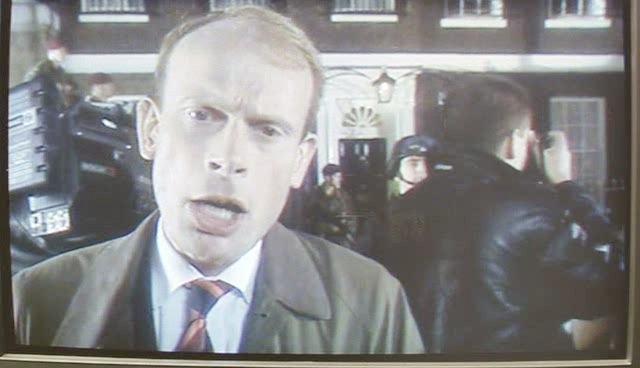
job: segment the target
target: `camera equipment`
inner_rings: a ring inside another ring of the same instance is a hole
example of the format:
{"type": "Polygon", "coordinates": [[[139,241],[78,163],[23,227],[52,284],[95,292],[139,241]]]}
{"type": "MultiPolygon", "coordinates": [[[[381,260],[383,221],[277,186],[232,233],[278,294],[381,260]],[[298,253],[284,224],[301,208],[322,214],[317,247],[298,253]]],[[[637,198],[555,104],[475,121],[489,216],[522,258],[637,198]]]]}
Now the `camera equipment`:
{"type": "Polygon", "coordinates": [[[12,234],[12,258],[23,250],[27,253],[37,247],[49,256],[119,236],[131,230],[137,222],[154,209],[149,170],[138,154],[132,118],[119,104],[80,102],[63,111],[61,96],[54,82],[43,76],[10,89],[9,97],[9,184],[12,234]],[[25,239],[31,239],[31,244],[23,244],[25,239]]]}

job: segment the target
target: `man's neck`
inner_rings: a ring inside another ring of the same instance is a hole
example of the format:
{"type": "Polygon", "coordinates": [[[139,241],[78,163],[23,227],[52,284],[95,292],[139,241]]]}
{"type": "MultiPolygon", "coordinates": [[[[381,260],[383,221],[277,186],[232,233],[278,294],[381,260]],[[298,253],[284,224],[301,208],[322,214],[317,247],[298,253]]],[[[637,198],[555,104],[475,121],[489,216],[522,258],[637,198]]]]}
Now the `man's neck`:
{"type": "MultiPolygon", "coordinates": [[[[254,277],[255,273],[257,269],[262,247],[262,240],[258,240],[249,250],[233,261],[228,263],[205,267],[197,264],[181,252],[166,235],[160,220],[156,237],[156,241],[158,252],[158,264],[155,266],[163,271],[160,272],[165,274],[169,283],[169,291],[173,290],[184,282],[195,275],[214,278],[221,277],[225,274],[230,274],[232,279],[246,279],[246,277],[254,277]]],[[[242,284],[250,281],[241,281],[242,284]]],[[[253,285],[253,279],[249,283],[253,285]]],[[[240,289],[252,289],[250,287],[240,289]]]]}

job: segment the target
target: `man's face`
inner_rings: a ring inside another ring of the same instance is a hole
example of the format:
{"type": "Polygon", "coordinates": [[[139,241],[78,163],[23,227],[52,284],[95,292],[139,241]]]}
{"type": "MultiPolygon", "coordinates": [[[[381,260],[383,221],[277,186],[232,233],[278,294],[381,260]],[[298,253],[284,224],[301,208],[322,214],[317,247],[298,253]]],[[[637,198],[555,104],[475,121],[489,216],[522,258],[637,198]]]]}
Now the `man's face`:
{"type": "Polygon", "coordinates": [[[412,184],[416,184],[426,179],[428,175],[428,171],[426,159],[421,156],[408,156],[403,158],[400,162],[399,173],[400,177],[406,181],[412,184]]]}
{"type": "Polygon", "coordinates": [[[154,160],[153,171],[154,191],[162,218],[163,229],[176,249],[204,272],[217,273],[239,258],[264,236],[280,215],[291,187],[300,186],[315,149],[315,140],[303,132],[312,94],[312,76],[308,67],[276,65],[266,61],[264,56],[269,45],[255,36],[243,36],[234,31],[238,25],[226,21],[204,26],[191,33],[178,43],[169,58],[160,109],[150,111],[139,127],[143,156],[154,160]]]}
{"type": "Polygon", "coordinates": [[[102,101],[107,101],[111,97],[115,95],[115,86],[113,82],[107,82],[109,83],[96,84],[92,86],[91,91],[91,95],[98,99],[102,101]]]}
{"type": "Polygon", "coordinates": [[[64,47],[59,47],[61,48],[52,49],[47,51],[47,56],[49,60],[50,60],[57,65],[59,65],[63,63],[66,58],[67,54],[68,53],[66,48],[64,47]]]}
{"type": "Polygon", "coordinates": [[[328,178],[330,183],[336,188],[341,188],[342,180],[342,174],[339,172],[332,175],[328,178]]]}

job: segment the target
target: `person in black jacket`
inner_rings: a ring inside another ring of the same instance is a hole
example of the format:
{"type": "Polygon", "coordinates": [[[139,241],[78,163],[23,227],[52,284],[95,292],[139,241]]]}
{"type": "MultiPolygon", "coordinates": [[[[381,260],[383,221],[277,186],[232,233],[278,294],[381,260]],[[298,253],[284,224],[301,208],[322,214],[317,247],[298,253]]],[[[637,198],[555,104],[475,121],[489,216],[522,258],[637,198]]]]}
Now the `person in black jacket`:
{"type": "Polygon", "coordinates": [[[510,81],[496,78],[475,77],[450,92],[445,110],[445,153],[441,158],[451,169],[436,174],[403,196],[391,211],[391,239],[395,256],[387,265],[405,285],[426,346],[430,352],[468,352],[571,351],[575,349],[570,321],[574,319],[589,320],[611,314],[614,306],[623,304],[615,289],[622,290],[624,283],[614,258],[618,244],[610,223],[593,201],[571,178],[571,155],[562,132],[550,132],[553,143],[539,154],[547,183],[536,182],[523,173],[538,145],[532,129],[532,114],[526,90],[510,81]]]}

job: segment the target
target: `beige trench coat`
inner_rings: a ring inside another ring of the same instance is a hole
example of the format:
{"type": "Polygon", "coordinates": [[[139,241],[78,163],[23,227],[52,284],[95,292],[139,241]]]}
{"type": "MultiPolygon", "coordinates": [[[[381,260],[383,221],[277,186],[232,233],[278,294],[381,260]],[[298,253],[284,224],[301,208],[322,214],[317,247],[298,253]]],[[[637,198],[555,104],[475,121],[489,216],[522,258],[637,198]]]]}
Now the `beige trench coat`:
{"type": "MultiPolygon", "coordinates": [[[[244,328],[240,351],[248,353],[309,353],[314,354],[337,353],[423,353],[423,345],[402,287],[382,266],[355,253],[317,238],[293,232],[276,223],[265,237],[253,301],[244,328]]],[[[16,343],[28,345],[91,348],[156,350],[148,298],[148,278],[143,270],[148,267],[146,251],[153,242],[158,213],[149,217],[131,234],[115,240],[62,255],[19,273],[13,279],[16,343]]]]}

